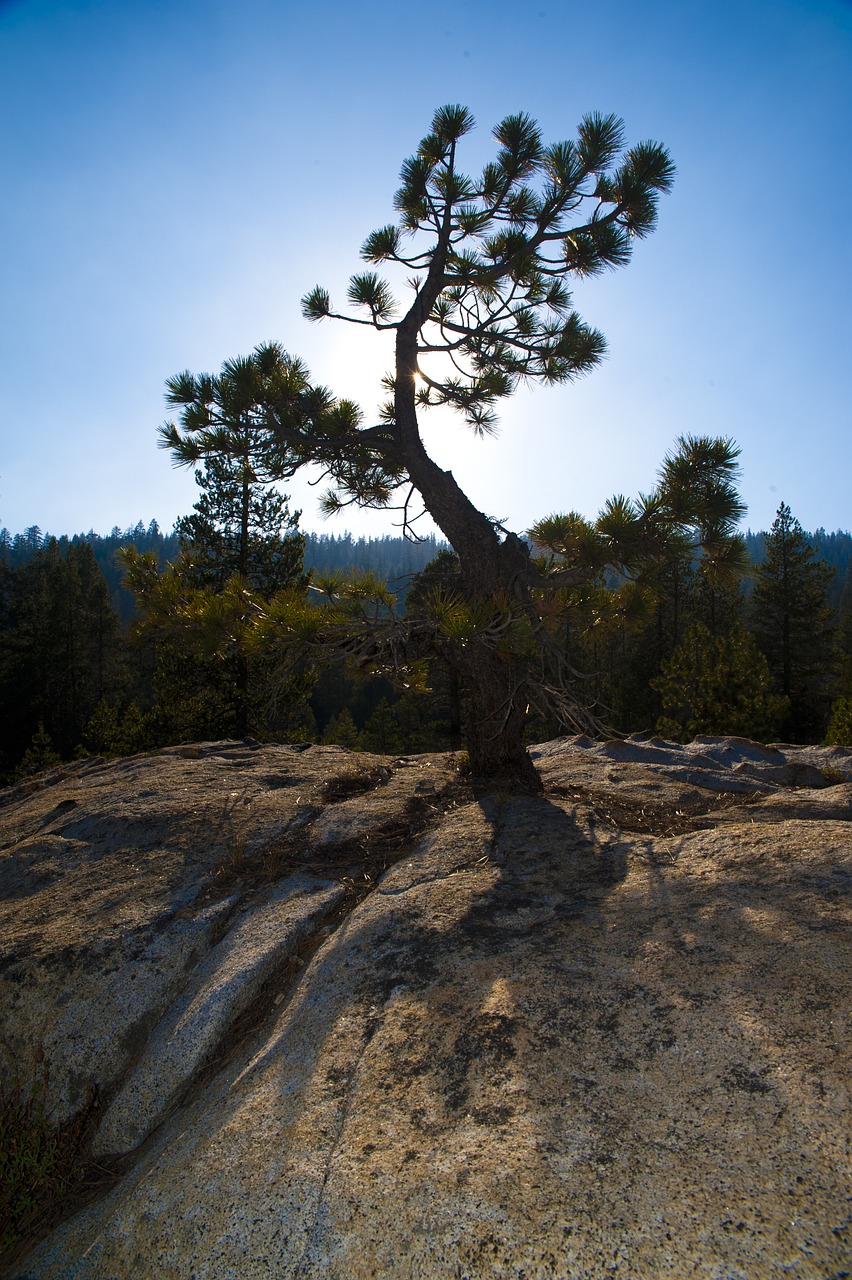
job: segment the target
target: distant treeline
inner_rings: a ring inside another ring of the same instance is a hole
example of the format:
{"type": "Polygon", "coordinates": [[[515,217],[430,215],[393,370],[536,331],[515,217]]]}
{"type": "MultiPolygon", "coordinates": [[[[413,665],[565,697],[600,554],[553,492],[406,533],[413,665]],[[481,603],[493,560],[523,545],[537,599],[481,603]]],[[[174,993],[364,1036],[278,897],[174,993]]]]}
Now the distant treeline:
{"type": "MultiPolygon", "coordinates": [[[[53,538],[34,526],[17,536],[0,529],[0,785],[55,763],[88,754],[128,754],[181,742],[251,735],[270,741],[322,741],[389,754],[459,748],[467,711],[463,690],[439,650],[399,682],[352,667],[332,651],[289,656],[275,629],[257,632],[257,642],[239,650],[245,622],[220,610],[243,608],[243,596],[224,593],[231,571],[224,562],[201,560],[201,543],[193,543],[193,560],[178,569],[182,609],[145,619],[145,593],[152,585],[145,562],[136,578],[140,601],[123,586],[118,553],[124,547],[152,553],[161,570],[179,557],[180,536],[140,522],[130,529],[53,538]],[[210,603],[195,582],[214,582],[216,648],[209,646],[205,617],[187,611],[210,603]]],[[[584,695],[613,733],[654,731],[684,741],[698,733],[735,733],[764,740],[852,742],[852,535],[846,532],[806,534],[783,505],[770,532],[745,536],[752,573],[727,580],[710,577],[688,556],[660,561],[650,596],[624,590],[625,580],[602,580],[566,593],[550,624],[568,663],[583,676],[584,695]]],[[[280,588],[304,589],[300,556],[309,570],[368,570],[386,579],[411,617],[429,623],[437,591],[452,601],[459,567],[453,555],[434,536],[415,544],[403,538],[293,533],[294,564],[281,568],[280,588]]],[[[264,534],[251,545],[254,562],[273,563],[287,540],[264,534]]],[[[530,714],[528,741],[542,741],[562,731],[559,723],[530,714]]],[[[263,620],[265,605],[249,571],[244,575],[256,602],[244,617],[263,620]]]]}
{"type": "MultiPolygon", "coordinates": [[[[852,567],[852,533],[840,531],[829,533],[821,527],[812,533],[805,533],[808,542],[815,550],[816,558],[823,561],[835,571],[828,589],[829,604],[835,612],[839,610],[842,595],[852,567]]],[[[750,531],[744,536],[750,562],[754,565],[762,564],[766,557],[766,535],[762,532],[754,533],[750,531]]]]}
{"type": "MultiPolygon", "coordinates": [[[[326,570],[371,570],[386,578],[394,589],[404,594],[409,576],[423,569],[447,544],[431,535],[418,542],[413,542],[401,536],[365,537],[354,538],[348,531],[340,535],[306,533],[305,569],[326,570]]],[[[175,559],[181,546],[176,532],[164,533],[154,519],[146,526],[142,521],[122,531],[116,526],[106,535],[90,532],[57,536],[55,540],[61,553],[65,554],[69,546],[88,542],[107,582],[113,605],[124,623],[134,616],[135,599],[122,585],[122,572],[114,554],[118,549],[133,544],[140,552],[154,552],[160,569],[175,559]]],[[[852,533],[839,531],[829,533],[821,527],[806,536],[817,557],[835,570],[829,589],[829,605],[837,612],[852,563],[852,533]]],[[[14,536],[6,528],[0,529],[0,556],[4,556],[11,569],[21,565],[55,539],[37,526],[33,526],[14,536]]],[[[750,562],[756,566],[765,560],[765,533],[748,531],[745,540],[750,562]]]]}
{"type": "MultiPolygon", "coordinates": [[[[134,596],[123,586],[121,569],[115,551],[131,545],[141,552],[154,552],[160,569],[177,558],[180,547],[179,534],[163,533],[155,519],[147,525],[140,521],[135,526],[122,530],[116,526],[106,535],[90,532],[53,537],[35,525],[14,536],[4,527],[0,532],[0,553],[12,570],[26,564],[35,553],[55,542],[61,554],[66,555],[69,547],[86,543],[91,547],[108,587],[112,605],[125,625],[134,617],[137,608],[134,596]]],[[[404,597],[410,577],[424,568],[447,544],[431,535],[415,543],[401,536],[365,537],[354,538],[348,531],[340,535],[307,533],[304,562],[306,570],[329,571],[371,570],[385,578],[393,589],[404,597]]]]}

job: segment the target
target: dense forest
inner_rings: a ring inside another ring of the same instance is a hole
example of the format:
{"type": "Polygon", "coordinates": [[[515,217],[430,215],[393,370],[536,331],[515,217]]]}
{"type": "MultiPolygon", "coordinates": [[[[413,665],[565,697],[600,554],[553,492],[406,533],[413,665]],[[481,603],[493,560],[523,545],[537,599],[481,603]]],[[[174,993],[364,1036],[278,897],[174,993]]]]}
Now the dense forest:
{"type": "MultiPolygon", "coordinates": [[[[115,526],[106,536],[90,532],[55,537],[34,526],[14,536],[5,528],[0,529],[0,555],[13,570],[27,563],[35,554],[55,543],[60,553],[66,555],[69,548],[88,543],[106,582],[112,604],[123,624],[131,622],[136,613],[136,597],[124,586],[122,566],[115,553],[123,548],[133,546],[140,552],[153,554],[160,569],[177,559],[182,544],[179,531],[164,534],[155,520],[146,525],[141,521],[124,531],[115,526]]],[[[382,575],[402,597],[410,576],[424,568],[446,545],[432,535],[416,542],[400,536],[385,536],[377,538],[355,538],[347,531],[341,535],[305,533],[304,570],[371,570],[382,575]]]]}
{"type": "MultiPolygon", "coordinates": [[[[178,557],[181,539],[178,532],[163,533],[155,519],[146,526],[142,521],[124,530],[114,527],[106,536],[91,531],[56,537],[34,526],[14,535],[5,528],[0,529],[0,553],[9,568],[16,569],[55,542],[61,554],[66,555],[69,547],[89,543],[109,590],[111,601],[123,624],[131,622],[137,609],[134,595],[123,585],[123,569],[115,554],[120,549],[131,545],[141,552],[153,553],[161,569],[178,557]]],[[[401,536],[355,537],[347,531],[340,535],[305,533],[304,570],[372,570],[385,578],[403,597],[410,577],[426,567],[448,544],[431,535],[417,542],[401,536]]],[[[852,563],[852,533],[819,529],[805,535],[817,558],[834,571],[828,586],[828,604],[838,614],[841,599],[852,563]]],[[[756,568],[766,559],[766,534],[747,531],[744,537],[749,563],[756,568]]],[[[745,578],[744,589],[748,592],[753,578],[745,578]]]]}
{"type": "MultiPolygon", "coordinates": [[[[128,529],[53,538],[34,527],[16,535],[0,530],[0,683],[5,727],[0,768],[4,782],[78,755],[133,753],[180,741],[248,734],[273,740],[323,740],[386,753],[459,747],[466,708],[457,684],[439,660],[399,678],[331,652],[283,649],[257,635],[243,647],[199,641],[197,629],[165,623],[151,600],[161,591],[214,590],[219,601],[227,599],[228,546],[215,540],[205,559],[198,548],[217,531],[217,511],[198,512],[165,535],[154,521],[128,529]]],[[[852,534],[803,531],[783,504],[772,530],[745,536],[749,564],[736,585],[713,589],[695,562],[665,565],[650,603],[625,605],[626,582],[602,577],[596,592],[566,593],[554,622],[587,697],[613,732],[656,732],[681,740],[702,732],[736,732],[763,739],[852,741],[852,534]]],[[[456,558],[441,541],[301,534],[283,507],[277,535],[258,531],[249,543],[248,579],[269,560],[267,596],[284,586],[309,600],[351,581],[389,584],[380,612],[405,622],[452,594],[456,558]]],[[[555,734],[560,728],[530,714],[530,740],[555,734]]],[[[225,631],[238,630],[226,617],[225,631]]]]}

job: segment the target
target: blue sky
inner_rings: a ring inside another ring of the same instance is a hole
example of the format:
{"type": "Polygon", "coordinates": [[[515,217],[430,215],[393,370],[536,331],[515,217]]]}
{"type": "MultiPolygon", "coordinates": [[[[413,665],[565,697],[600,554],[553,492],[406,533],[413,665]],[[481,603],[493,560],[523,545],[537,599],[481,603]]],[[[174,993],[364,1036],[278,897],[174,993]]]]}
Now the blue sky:
{"type": "MultiPolygon", "coordinates": [[[[579,311],[607,335],[610,353],[603,367],[571,386],[520,394],[505,405],[499,439],[478,441],[455,419],[438,421],[428,430],[428,445],[485,510],[519,531],[551,512],[576,509],[591,517],[610,493],[648,491],[663,455],[681,432],[730,435],[740,444],[748,526],[768,527],[782,499],[806,527],[852,527],[850,253],[852,81],[852,4],[835,0],[741,0],[510,4],[500,0],[439,0],[420,6],[316,0],[310,10],[287,2],[0,0],[0,425],[0,525],[71,533],[157,519],[165,529],[193,505],[195,486],[156,446],[165,378],[180,370],[216,371],[223,361],[273,337],[307,361],[315,378],[374,412],[388,351],[379,338],[333,322],[312,326],[300,316],[299,297],[320,282],[341,300],[366,233],[390,220],[399,169],[445,101],[469,105],[480,125],[466,147],[472,171],[490,156],[492,124],[513,111],[537,117],[547,142],[569,137],[583,114],[593,109],[622,115],[630,142],[650,138],[668,146],[679,169],[674,191],[662,201],[659,227],[626,268],[574,290],[579,311]]],[[[324,523],[315,510],[316,490],[300,482],[289,487],[306,529],[393,533],[393,515],[350,512],[324,523]]]]}

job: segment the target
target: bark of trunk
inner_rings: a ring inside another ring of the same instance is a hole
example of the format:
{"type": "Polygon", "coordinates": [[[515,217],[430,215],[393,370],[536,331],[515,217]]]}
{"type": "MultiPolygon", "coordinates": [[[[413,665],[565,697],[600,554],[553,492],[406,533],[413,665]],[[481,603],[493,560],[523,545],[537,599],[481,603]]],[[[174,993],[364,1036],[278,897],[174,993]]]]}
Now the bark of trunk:
{"type": "MultiPolygon", "coordinates": [[[[519,595],[524,588],[519,576],[519,551],[514,540],[501,541],[492,522],[470,502],[449,471],[442,470],[426,453],[418,429],[414,393],[414,374],[417,368],[416,338],[403,323],[397,333],[396,433],[399,455],[433,519],[438,524],[459,557],[464,594],[470,604],[519,595]]],[[[523,743],[527,704],[525,667],[519,659],[502,656],[491,644],[474,639],[460,650],[457,670],[468,700],[465,736],[473,774],[529,790],[541,790],[541,783],[523,743]]]]}
{"type": "Polygon", "coordinates": [[[235,730],[237,738],[243,738],[248,735],[249,725],[249,666],[247,657],[243,654],[238,654],[235,687],[236,696],[235,715],[235,730]]]}
{"type": "Polygon", "coordinates": [[[460,665],[460,675],[467,692],[468,704],[466,739],[472,774],[518,789],[537,792],[543,788],[524,743],[524,732],[526,716],[525,671],[522,663],[501,657],[492,650],[474,643],[466,647],[464,660],[460,665]]]}

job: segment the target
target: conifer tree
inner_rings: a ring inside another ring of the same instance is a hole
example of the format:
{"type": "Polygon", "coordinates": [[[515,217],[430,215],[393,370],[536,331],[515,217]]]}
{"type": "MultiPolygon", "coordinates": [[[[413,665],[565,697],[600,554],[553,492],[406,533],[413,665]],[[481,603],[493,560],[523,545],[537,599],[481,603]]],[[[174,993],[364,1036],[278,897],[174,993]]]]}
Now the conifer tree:
{"type": "Polygon", "coordinates": [[[268,350],[224,363],[221,374],[194,376],[187,371],[167,380],[167,405],[180,409],[180,423],[168,422],[160,429],[160,445],[170,452],[176,466],[195,468],[195,479],[202,492],[190,515],[179,520],[175,528],[186,547],[193,575],[198,584],[219,589],[235,573],[262,596],[301,582],[305,540],[297,531],[300,512],[290,513],[285,496],[275,486],[288,472],[288,461],[269,425],[267,407],[271,386],[280,409],[286,396],[294,406],[308,387],[305,371],[298,361],[268,350]]]}
{"type": "Polygon", "coordinates": [[[365,725],[361,738],[364,749],[381,754],[393,754],[403,749],[399,724],[386,698],[383,697],[365,725]]]}
{"type": "Polygon", "coordinates": [[[348,707],[344,707],[341,711],[332,717],[328,723],[322,735],[323,743],[339,745],[348,749],[355,750],[359,748],[361,743],[361,737],[348,707]]]}
{"type": "Polygon", "coordinates": [[[40,721],[24,754],[15,772],[15,777],[24,778],[55,767],[61,763],[61,758],[53,748],[50,736],[45,729],[44,723],[40,721]]]}
{"type": "Polygon", "coordinates": [[[847,698],[852,698],[852,562],[847,568],[839,605],[839,621],[837,630],[836,645],[838,688],[840,695],[847,698]]]}
{"type": "Polygon", "coordinates": [[[677,740],[688,741],[698,734],[736,735],[765,741],[775,737],[789,704],[784,696],[772,693],[768,665],[749,634],[738,626],[727,634],[714,636],[704,623],[696,623],[688,632],[670,659],[663,664],[663,673],[652,682],[661,695],[663,713],[657,724],[658,732],[677,740]]]}
{"type": "Polygon", "coordinates": [[[826,733],[825,743],[831,745],[840,745],[852,747],[852,697],[841,697],[835,701],[832,706],[830,718],[826,733]]]}
{"type": "Polygon", "coordinates": [[[704,621],[712,634],[736,617],[739,586],[747,566],[744,541],[736,528],[746,509],[737,490],[739,448],[728,438],[682,436],[664,458],[654,490],[632,501],[621,495],[611,498],[593,522],[575,512],[540,519],[529,531],[536,547],[552,555],[552,565],[571,580],[551,608],[550,625],[560,627],[567,656],[593,674],[590,690],[610,725],[623,729],[646,728],[657,718],[653,700],[654,680],[692,623],[704,621]]]}
{"type": "Polygon", "coordinates": [[[753,595],[753,629],[761,649],[766,656],[776,689],[789,699],[790,711],[781,731],[795,741],[820,740],[824,734],[831,684],[833,624],[828,602],[828,589],[834,571],[820,561],[788,505],[781,503],[766,541],[766,560],[758,567],[753,595]]]}
{"type": "MultiPolygon", "coordinates": [[[[308,582],[303,573],[304,537],[297,532],[299,513],[291,513],[277,484],[287,472],[287,459],[269,425],[267,407],[272,388],[280,411],[286,398],[295,409],[308,386],[303,366],[283,354],[266,351],[226,362],[219,375],[182,373],[167,380],[167,405],[181,409],[179,423],[167,422],[160,430],[160,445],[171,453],[176,466],[193,467],[201,494],[190,515],[176,522],[183,550],[176,563],[160,574],[151,560],[128,548],[122,554],[128,580],[134,588],[149,631],[160,634],[159,699],[183,704],[185,726],[208,725],[208,732],[245,734],[271,724],[260,708],[264,659],[253,639],[252,622],[268,599],[280,591],[304,591],[308,582]]],[[[304,678],[290,681],[290,693],[303,703],[307,690],[304,678]]]]}
{"type": "MultiPolygon", "coordinates": [[[[496,406],[522,382],[550,385],[568,382],[594,368],[605,351],[605,339],[574,310],[567,284],[628,263],[635,242],[654,230],[659,193],[669,191],[675,170],[664,148],[650,141],[624,149],[624,124],[614,116],[589,115],[581,121],[576,138],[546,146],[536,123],[526,113],[507,117],[493,130],[498,152],[477,177],[468,177],[459,166],[460,143],[475,125],[468,109],[447,105],[435,113],[430,131],[403,166],[395,202],[400,221],[369,234],[360,251],[367,263],[403,267],[414,295],[400,307],[387,281],[372,269],[352,276],[347,296],[355,315],[335,311],[327,290],[317,286],[302,301],[308,319],[338,318],[395,335],[395,363],[385,382],[390,397],[376,426],[363,427],[357,409],[345,402],[323,407],[331,412],[308,426],[294,419],[287,404],[277,423],[279,440],[292,452],[294,468],[309,460],[323,465],[332,484],[325,505],[332,512],[351,502],[384,508],[396,501],[409,528],[417,495],[459,556],[463,607],[435,622],[433,633],[445,629],[455,643],[448,649],[468,697],[467,743],[475,773],[505,776],[533,788],[540,785],[523,745],[527,706],[544,699],[566,724],[587,725],[586,711],[543,627],[533,591],[556,587],[541,580],[521,539],[475,508],[454,479],[428,456],[421,433],[421,414],[436,406],[453,408],[478,436],[490,435],[496,427],[496,406]]],[[[426,627],[410,633],[410,657],[427,642],[426,627]]]]}
{"type": "Polygon", "coordinates": [[[0,654],[0,690],[4,712],[4,734],[0,755],[0,768],[8,769],[18,760],[41,722],[55,749],[67,758],[79,742],[82,731],[101,698],[115,695],[120,676],[118,619],[112,607],[107,585],[87,542],[68,546],[65,555],[53,539],[9,577],[2,650],[0,654]]]}
{"type": "Polygon", "coordinates": [[[237,573],[262,595],[268,596],[283,588],[289,588],[302,581],[305,537],[297,532],[300,512],[290,513],[285,494],[257,478],[247,482],[243,463],[226,454],[208,454],[194,474],[201,493],[190,514],[179,519],[174,526],[186,555],[186,570],[197,584],[221,588],[230,577],[237,573]]]}

